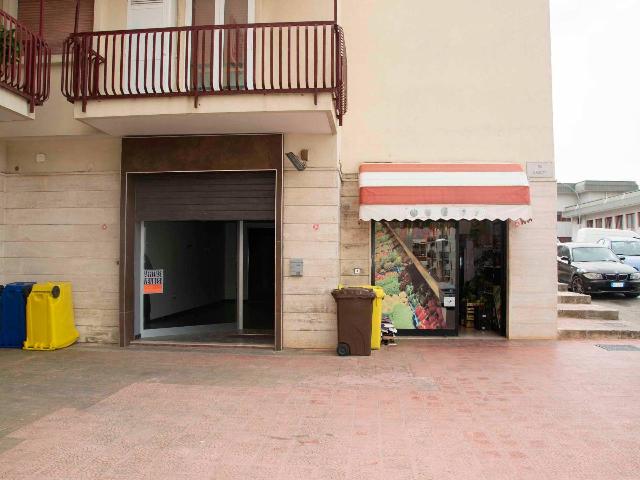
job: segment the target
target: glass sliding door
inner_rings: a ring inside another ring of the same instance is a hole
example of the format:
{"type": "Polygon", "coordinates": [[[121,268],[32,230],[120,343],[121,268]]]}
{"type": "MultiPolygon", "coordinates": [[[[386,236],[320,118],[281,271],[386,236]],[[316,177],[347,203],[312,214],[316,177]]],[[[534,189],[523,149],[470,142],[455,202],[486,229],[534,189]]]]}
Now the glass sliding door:
{"type": "MultiPolygon", "coordinates": [[[[252,89],[253,85],[249,81],[252,77],[253,40],[254,28],[228,28],[230,29],[201,30],[199,43],[200,55],[206,60],[202,62],[199,58],[194,59],[198,69],[197,78],[199,90],[252,89]]],[[[192,24],[196,26],[209,25],[243,25],[255,22],[255,0],[192,0],[192,24]]]]}
{"type": "Polygon", "coordinates": [[[394,324],[402,335],[457,335],[456,319],[457,291],[457,221],[384,221],[375,222],[373,245],[374,250],[373,269],[374,283],[384,289],[386,296],[383,302],[383,316],[394,324]]]}

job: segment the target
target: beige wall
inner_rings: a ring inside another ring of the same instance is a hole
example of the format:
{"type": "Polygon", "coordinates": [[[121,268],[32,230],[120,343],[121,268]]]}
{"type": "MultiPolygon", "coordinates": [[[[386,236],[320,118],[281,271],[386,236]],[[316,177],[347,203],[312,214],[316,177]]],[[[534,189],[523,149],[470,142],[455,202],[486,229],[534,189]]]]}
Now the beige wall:
{"type": "MultiPolygon", "coordinates": [[[[297,0],[293,1],[273,0],[255,0],[256,10],[256,22],[275,22],[298,21],[333,20],[333,0],[297,0]]],[[[127,22],[127,0],[95,0],[94,9],[94,30],[113,30],[126,28],[127,22]]],[[[192,5],[190,0],[177,0],[177,16],[179,25],[185,25],[185,11],[192,5]]]]}
{"type": "Polygon", "coordinates": [[[549,161],[553,160],[548,0],[406,0],[402,2],[383,0],[341,0],[340,22],[345,30],[348,56],[349,108],[342,131],[342,164],[345,172],[356,172],[359,163],[367,161],[440,162],[504,162],[549,161]]]}
{"type": "Polygon", "coordinates": [[[511,222],[509,226],[508,279],[508,338],[555,338],[557,334],[557,298],[556,221],[556,181],[531,181],[531,187],[533,214],[534,222],[517,227],[511,222]]]}
{"type": "Polygon", "coordinates": [[[18,0],[0,0],[0,8],[14,17],[17,17],[17,14],[18,0]]]}
{"type": "Polygon", "coordinates": [[[350,286],[367,285],[371,283],[371,222],[359,221],[359,191],[357,175],[347,174],[342,177],[341,200],[340,260],[340,276],[342,284],[350,286]],[[360,274],[354,273],[356,268],[360,268],[360,274]]]}
{"type": "Polygon", "coordinates": [[[256,0],[256,22],[279,22],[302,21],[314,21],[333,20],[333,0],[297,0],[292,2],[279,0],[256,0]]]}
{"type": "Polygon", "coordinates": [[[4,243],[6,231],[5,220],[5,206],[6,166],[6,142],[0,142],[0,286],[6,283],[5,279],[4,256],[4,243]]]}
{"type": "Polygon", "coordinates": [[[99,134],[98,130],[74,119],[74,105],[68,102],[61,92],[61,55],[54,55],[51,74],[51,91],[49,99],[41,106],[36,107],[35,120],[12,122],[0,122],[0,138],[36,137],[67,136],[72,135],[92,135],[99,134]]]}
{"type": "Polygon", "coordinates": [[[98,31],[103,30],[110,30],[125,29],[127,24],[127,10],[128,0],[94,0],[94,30],[98,31]]]}
{"type": "Polygon", "coordinates": [[[302,148],[309,149],[309,159],[306,170],[298,171],[285,159],[283,214],[283,341],[284,347],[333,348],[337,342],[335,302],[329,293],[339,284],[339,220],[340,185],[337,164],[337,152],[336,137],[329,135],[284,135],[284,152],[292,151],[298,154],[302,148]],[[292,277],[289,273],[289,263],[291,258],[301,258],[304,262],[304,272],[302,277],[292,277]]]}
{"type": "Polygon", "coordinates": [[[6,283],[5,277],[4,258],[4,250],[6,230],[5,217],[6,193],[5,195],[6,182],[7,160],[6,162],[7,150],[7,145],[5,141],[0,141],[0,286],[6,283]]]}
{"type": "Polygon", "coordinates": [[[107,138],[83,138],[9,142],[7,148],[7,164],[9,172],[0,178],[0,183],[5,183],[4,206],[5,232],[3,246],[2,282],[27,281],[67,280],[72,281],[76,323],[83,341],[118,342],[118,332],[119,187],[120,140],[107,138]],[[46,153],[45,163],[35,163],[35,153],[46,153]]]}

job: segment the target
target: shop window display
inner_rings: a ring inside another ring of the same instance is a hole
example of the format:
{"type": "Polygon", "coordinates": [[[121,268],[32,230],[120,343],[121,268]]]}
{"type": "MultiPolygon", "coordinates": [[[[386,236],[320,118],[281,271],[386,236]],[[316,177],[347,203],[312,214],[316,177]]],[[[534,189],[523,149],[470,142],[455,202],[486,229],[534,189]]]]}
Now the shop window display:
{"type": "Polygon", "coordinates": [[[463,221],[383,221],[375,223],[374,236],[374,263],[373,267],[375,284],[383,288],[386,296],[383,302],[383,319],[392,323],[403,335],[454,335],[468,331],[465,327],[478,330],[492,330],[502,335],[506,334],[505,310],[505,279],[506,223],[501,221],[463,221]]]}
{"type": "Polygon", "coordinates": [[[444,295],[455,291],[457,273],[455,263],[457,257],[456,222],[450,221],[433,222],[429,221],[384,221],[375,223],[375,251],[374,260],[375,284],[382,287],[386,294],[383,304],[383,317],[387,320],[391,320],[400,333],[424,333],[440,331],[456,331],[455,316],[451,310],[443,307],[442,303],[444,295]]]}

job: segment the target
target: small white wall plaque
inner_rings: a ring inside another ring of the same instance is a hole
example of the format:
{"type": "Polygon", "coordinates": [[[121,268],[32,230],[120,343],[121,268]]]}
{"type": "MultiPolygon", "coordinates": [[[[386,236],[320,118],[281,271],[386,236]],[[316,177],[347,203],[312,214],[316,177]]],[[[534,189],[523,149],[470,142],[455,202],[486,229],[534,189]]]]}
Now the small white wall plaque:
{"type": "Polygon", "coordinates": [[[289,263],[290,269],[290,276],[295,276],[299,277],[303,276],[303,259],[299,258],[292,258],[294,259],[290,259],[289,263]]]}
{"type": "Polygon", "coordinates": [[[551,179],[555,177],[554,164],[553,162],[527,162],[527,174],[528,178],[549,178],[551,179]]]}

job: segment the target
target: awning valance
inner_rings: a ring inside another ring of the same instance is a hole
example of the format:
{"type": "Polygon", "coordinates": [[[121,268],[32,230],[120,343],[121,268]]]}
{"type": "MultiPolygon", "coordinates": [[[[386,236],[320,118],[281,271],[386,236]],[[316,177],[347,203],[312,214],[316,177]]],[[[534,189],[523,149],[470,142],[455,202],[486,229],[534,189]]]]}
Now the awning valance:
{"type": "Polygon", "coordinates": [[[359,219],[364,220],[464,220],[531,220],[530,193],[527,177],[521,165],[513,163],[501,164],[410,164],[388,163],[365,163],[360,166],[359,182],[360,190],[360,202],[359,219]]]}

